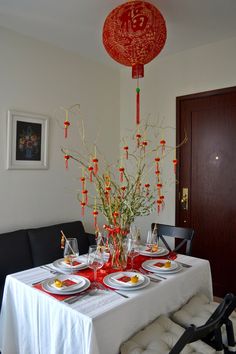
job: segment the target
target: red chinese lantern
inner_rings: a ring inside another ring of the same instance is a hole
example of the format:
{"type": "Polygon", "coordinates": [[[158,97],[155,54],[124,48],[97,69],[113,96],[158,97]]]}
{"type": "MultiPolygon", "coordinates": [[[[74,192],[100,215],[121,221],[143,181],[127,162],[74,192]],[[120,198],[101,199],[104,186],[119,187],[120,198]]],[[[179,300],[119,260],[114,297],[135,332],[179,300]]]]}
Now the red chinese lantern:
{"type": "MultiPolygon", "coordinates": [[[[167,34],[165,20],[160,11],[155,6],[148,2],[144,1],[135,0],[133,1],[129,1],[113,9],[107,17],[104,24],[103,31],[103,43],[106,50],[113,59],[121,64],[132,67],[132,78],[137,79],[144,77],[144,65],[148,63],[156,57],[161,51],[165,45],[167,34]]],[[[136,93],[136,123],[140,124],[140,88],[137,86],[136,93]]]]}

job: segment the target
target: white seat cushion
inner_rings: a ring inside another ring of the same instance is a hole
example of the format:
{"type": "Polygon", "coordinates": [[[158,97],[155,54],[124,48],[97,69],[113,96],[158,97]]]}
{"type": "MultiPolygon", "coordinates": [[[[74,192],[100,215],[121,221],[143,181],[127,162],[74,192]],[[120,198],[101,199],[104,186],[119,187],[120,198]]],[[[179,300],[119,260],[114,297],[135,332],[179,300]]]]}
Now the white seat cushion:
{"type": "MultiPolygon", "coordinates": [[[[153,322],[135,335],[127,341],[120,346],[121,354],[168,354],[170,350],[174,345],[180,337],[184,331],[182,327],[173,322],[172,320],[165,316],[161,316],[153,322]]],[[[215,354],[216,351],[201,341],[198,341],[187,345],[181,353],[184,354],[215,354]]]]}
{"type": "MultiPolygon", "coordinates": [[[[180,310],[179,310],[170,316],[176,322],[182,326],[187,327],[191,324],[198,326],[200,326],[204,324],[215,310],[219,304],[219,303],[211,301],[203,294],[197,294],[190,299],[180,310]]],[[[234,329],[234,334],[236,339],[236,312],[234,311],[230,317],[232,321],[234,329]]],[[[227,340],[225,327],[223,326],[222,336],[224,344],[227,345],[227,340]]]]}

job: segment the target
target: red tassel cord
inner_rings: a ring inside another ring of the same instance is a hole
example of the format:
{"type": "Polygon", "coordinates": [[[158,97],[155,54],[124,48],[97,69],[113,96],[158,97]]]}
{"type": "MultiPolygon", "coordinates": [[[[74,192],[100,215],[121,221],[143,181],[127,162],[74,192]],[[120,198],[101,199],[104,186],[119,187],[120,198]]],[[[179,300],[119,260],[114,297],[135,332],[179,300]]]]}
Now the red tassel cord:
{"type": "Polygon", "coordinates": [[[119,169],[120,175],[120,182],[123,182],[124,173],[125,169],[124,167],[120,167],[119,169]]]}
{"type": "Polygon", "coordinates": [[[162,183],[158,183],[157,185],[158,197],[160,200],[161,193],[162,183]]]}
{"type": "Polygon", "coordinates": [[[65,156],[64,154],[65,164],[66,169],[68,169],[68,160],[70,159],[70,155],[66,154],[65,156]]]}
{"type": "Polygon", "coordinates": [[[98,226],[97,221],[98,211],[96,210],[93,211],[94,223],[94,227],[96,231],[98,226]]]}
{"type": "Polygon", "coordinates": [[[155,158],[156,166],[156,170],[159,170],[159,166],[160,158],[158,157],[155,158]]]}
{"type": "Polygon", "coordinates": [[[136,124],[139,125],[140,123],[140,89],[138,86],[136,89],[136,124]]]}
{"type": "Polygon", "coordinates": [[[88,190],[82,190],[82,191],[83,200],[86,206],[88,203],[88,190]]]}
{"type": "Polygon", "coordinates": [[[156,170],[155,173],[157,177],[157,181],[159,184],[160,180],[160,170],[156,170]]]}
{"type": "Polygon", "coordinates": [[[159,199],[156,201],[157,205],[157,213],[159,214],[161,210],[161,207],[162,201],[163,200],[159,199]]]}
{"type": "Polygon", "coordinates": [[[118,224],[117,223],[117,217],[119,216],[119,212],[115,212],[113,213],[113,217],[114,225],[118,224]]]}
{"type": "Polygon", "coordinates": [[[82,213],[82,217],[84,217],[85,211],[85,206],[86,206],[85,202],[81,202],[80,205],[81,203],[82,213]]]}
{"type": "Polygon", "coordinates": [[[125,157],[128,161],[129,152],[128,154],[129,147],[128,146],[124,146],[123,148],[125,152],[125,157]]]}
{"type": "Polygon", "coordinates": [[[91,183],[93,180],[92,178],[94,169],[93,166],[89,166],[88,168],[89,174],[89,179],[91,183]]]}
{"type": "Polygon", "coordinates": [[[149,190],[150,186],[151,185],[147,183],[146,185],[145,183],[146,193],[146,197],[148,197],[150,193],[149,190]]]}
{"type": "Polygon", "coordinates": [[[86,189],[85,188],[85,177],[81,177],[80,180],[82,183],[82,190],[86,189]]]}
{"type": "Polygon", "coordinates": [[[162,196],[161,194],[160,199],[162,202],[162,210],[164,210],[165,204],[164,198],[165,198],[163,194],[162,196]]]}
{"type": "Polygon", "coordinates": [[[175,175],[176,173],[176,167],[178,163],[178,160],[176,159],[173,160],[174,170],[175,175]]]}
{"type": "Polygon", "coordinates": [[[124,194],[126,190],[126,186],[122,186],[121,189],[122,192],[121,197],[124,198],[124,194]]]}
{"type": "Polygon", "coordinates": [[[68,134],[68,127],[70,126],[70,122],[67,120],[65,120],[64,123],[64,137],[67,138],[68,134]]]}
{"type": "Polygon", "coordinates": [[[94,174],[96,175],[98,172],[98,159],[97,158],[93,158],[93,160],[92,160],[94,164],[94,174]]]}
{"type": "Polygon", "coordinates": [[[143,149],[145,155],[146,151],[146,148],[148,144],[148,142],[146,140],[142,142],[141,145],[143,149]]]}
{"type": "Polygon", "coordinates": [[[162,156],[164,154],[165,150],[166,141],[164,139],[160,141],[160,144],[162,148],[162,156]]]}
{"type": "Polygon", "coordinates": [[[141,147],[140,146],[140,142],[142,135],[138,133],[136,135],[137,144],[137,148],[141,147]]]}

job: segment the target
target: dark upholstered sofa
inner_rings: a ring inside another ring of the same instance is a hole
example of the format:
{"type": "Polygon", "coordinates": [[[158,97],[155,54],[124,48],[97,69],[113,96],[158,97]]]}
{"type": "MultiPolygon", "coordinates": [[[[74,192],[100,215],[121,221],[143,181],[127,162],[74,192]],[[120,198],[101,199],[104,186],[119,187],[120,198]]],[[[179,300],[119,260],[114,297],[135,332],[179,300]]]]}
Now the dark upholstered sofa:
{"type": "Polygon", "coordinates": [[[0,234],[0,309],[1,306],[3,290],[6,276],[9,274],[24,270],[30,268],[42,265],[63,257],[63,251],[60,246],[61,236],[61,229],[67,237],[75,237],[78,239],[79,253],[82,254],[87,253],[89,246],[90,245],[95,243],[95,236],[85,232],[83,225],[81,221],[76,221],[72,222],[64,223],[37,228],[17,230],[17,231],[0,234]]]}

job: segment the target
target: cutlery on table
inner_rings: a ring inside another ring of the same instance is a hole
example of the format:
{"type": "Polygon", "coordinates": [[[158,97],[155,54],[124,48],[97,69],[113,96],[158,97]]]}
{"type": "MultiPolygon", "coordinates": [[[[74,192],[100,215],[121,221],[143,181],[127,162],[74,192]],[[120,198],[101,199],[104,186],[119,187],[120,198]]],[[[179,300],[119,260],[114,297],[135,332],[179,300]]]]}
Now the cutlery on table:
{"type": "Polygon", "coordinates": [[[177,261],[176,260],[177,263],[186,268],[190,268],[193,266],[191,265],[177,261]]]}
{"type": "Polygon", "coordinates": [[[139,269],[141,273],[149,277],[151,281],[153,278],[153,280],[156,279],[158,281],[162,280],[161,279],[166,280],[167,278],[158,274],[148,271],[147,271],[142,268],[139,269]],[[158,279],[159,277],[160,279],[158,279]]]}

